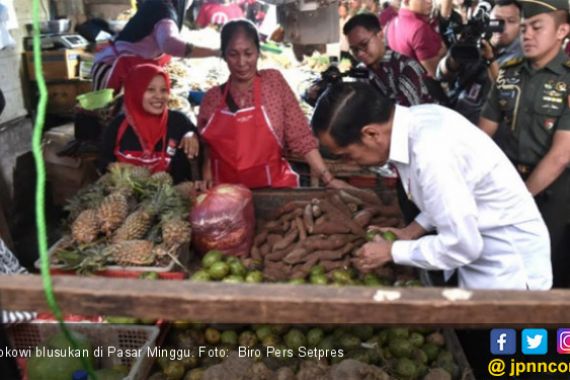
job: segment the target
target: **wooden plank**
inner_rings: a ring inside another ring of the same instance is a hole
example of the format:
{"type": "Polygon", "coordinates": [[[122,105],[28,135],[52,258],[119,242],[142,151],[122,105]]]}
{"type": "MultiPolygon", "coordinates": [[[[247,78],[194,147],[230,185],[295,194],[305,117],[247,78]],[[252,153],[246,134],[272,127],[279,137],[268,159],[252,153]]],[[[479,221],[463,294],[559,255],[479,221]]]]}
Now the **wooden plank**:
{"type": "MultiPolygon", "coordinates": [[[[185,319],[221,323],[336,323],[449,325],[447,326],[500,325],[541,325],[567,323],[570,304],[570,293],[565,290],[557,290],[537,292],[523,291],[473,291],[468,299],[453,301],[443,296],[441,288],[414,288],[388,289],[399,293],[399,298],[388,301],[374,301],[377,289],[368,287],[344,287],[273,284],[247,284],[195,283],[188,281],[153,281],[65,276],[53,277],[57,298],[64,312],[89,315],[122,315],[173,320],[185,319]]],[[[3,309],[47,311],[41,279],[38,275],[0,276],[0,297],[3,309]]]]}

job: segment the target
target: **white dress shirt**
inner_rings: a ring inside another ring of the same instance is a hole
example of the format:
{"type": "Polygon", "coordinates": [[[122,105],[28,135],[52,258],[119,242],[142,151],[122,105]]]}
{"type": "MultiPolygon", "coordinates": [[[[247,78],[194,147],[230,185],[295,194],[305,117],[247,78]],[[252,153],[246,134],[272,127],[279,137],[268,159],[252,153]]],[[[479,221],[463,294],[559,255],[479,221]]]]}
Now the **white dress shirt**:
{"type": "Polygon", "coordinates": [[[546,227],[532,196],[506,156],[488,136],[455,111],[432,104],[409,107],[396,106],[392,132],[389,160],[398,170],[406,193],[421,211],[416,220],[426,231],[437,230],[437,235],[428,235],[413,241],[395,241],[391,252],[395,263],[435,270],[445,270],[447,275],[457,269],[460,287],[475,289],[548,289],[552,287],[552,274],[550,256],[550,240],[546,227]]]}

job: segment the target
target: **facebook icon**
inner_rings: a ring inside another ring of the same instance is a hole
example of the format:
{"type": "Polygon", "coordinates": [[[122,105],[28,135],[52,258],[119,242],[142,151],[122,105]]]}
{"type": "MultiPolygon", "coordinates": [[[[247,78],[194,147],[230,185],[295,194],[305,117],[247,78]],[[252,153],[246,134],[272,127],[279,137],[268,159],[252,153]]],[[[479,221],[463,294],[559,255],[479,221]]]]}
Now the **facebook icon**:
{"type": "Polygon", "coordinates": [[[492,329],[490,336],[490,350],[492,354],[497,355],[512,355],[516,353],[516,331],[513,329],[492,329]]]}

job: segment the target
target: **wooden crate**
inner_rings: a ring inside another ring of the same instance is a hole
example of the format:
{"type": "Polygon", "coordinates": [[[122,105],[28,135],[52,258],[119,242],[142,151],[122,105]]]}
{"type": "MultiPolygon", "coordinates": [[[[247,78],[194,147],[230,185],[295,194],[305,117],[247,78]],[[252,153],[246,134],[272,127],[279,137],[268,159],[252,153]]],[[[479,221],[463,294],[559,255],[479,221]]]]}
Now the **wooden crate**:
{"type": "MultiPolygon", "coordinates": [[[[80,55],[84,50],[74,49],[60,49],[62,50],[42,51],[42,66],[44,77],[47,80],[73,79],[78,77],[78,72],[80,55]]],[[[25,58],[27,69],[29,80],[36,80],[34,65],[34,53],[28,50],[25,54],[25,58]]]]}
{"type": "Polygon", "coordinates": [[[75,80],[73,81],[67,81],[47,84],[48,96],[48,102],[47,109],[48,113],[73,116],[76,104],[77,104],[76,97],[92,90],[92,86],[90,81],[83,81],[75,80]]]}
{"type": "Polygon", "coordinates": [[[94,159],[66,157],[61,157],[56,154],[73,138],[73,124],[60,127],[54,128],[45,134],[43,142],[43,152],[46,168],[47,179],[51,184],[53,200],[54,205],[64,205],[68,199],[79,191],[82,187],[95,181],[98,177],[94,159]]]}

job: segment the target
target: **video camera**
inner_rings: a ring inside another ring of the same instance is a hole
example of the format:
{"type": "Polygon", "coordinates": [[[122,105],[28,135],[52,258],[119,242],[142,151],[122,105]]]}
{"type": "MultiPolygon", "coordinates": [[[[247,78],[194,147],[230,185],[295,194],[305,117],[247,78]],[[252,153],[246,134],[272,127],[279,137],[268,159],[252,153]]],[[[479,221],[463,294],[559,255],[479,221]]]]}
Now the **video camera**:
{"type": "Polygon", "coordinates": [[[315,106],[317,101],[324,91],[331,85],[342,82],[344,78],[348,77],[356,79],[368,79],[369,74],[367,68],[352,68],[343,74],[335,64],[329,66],[326,70],[322,72],[320,78],[316,79],[312,83],[304,92],[301,97],[306,103],[313,107],[315,106]]]}
{"type": "MultiPolygon", "coordinates": [[[[480,0],[467,24],[463,26],[459,33],[459,37],[455,43],[450,47],[450,55],[456,62],[461,63],[471,62],[480,60],[481,56],[480,52],[481,42],[482,38],[488,40],[493,33],[501,33],[504,29],[504,20],[490,20],[490,14],[493,4],[488,0],[480,0]]],[[[471,0],[465,2],[464,5],[471,3],[471,0]]]]}

